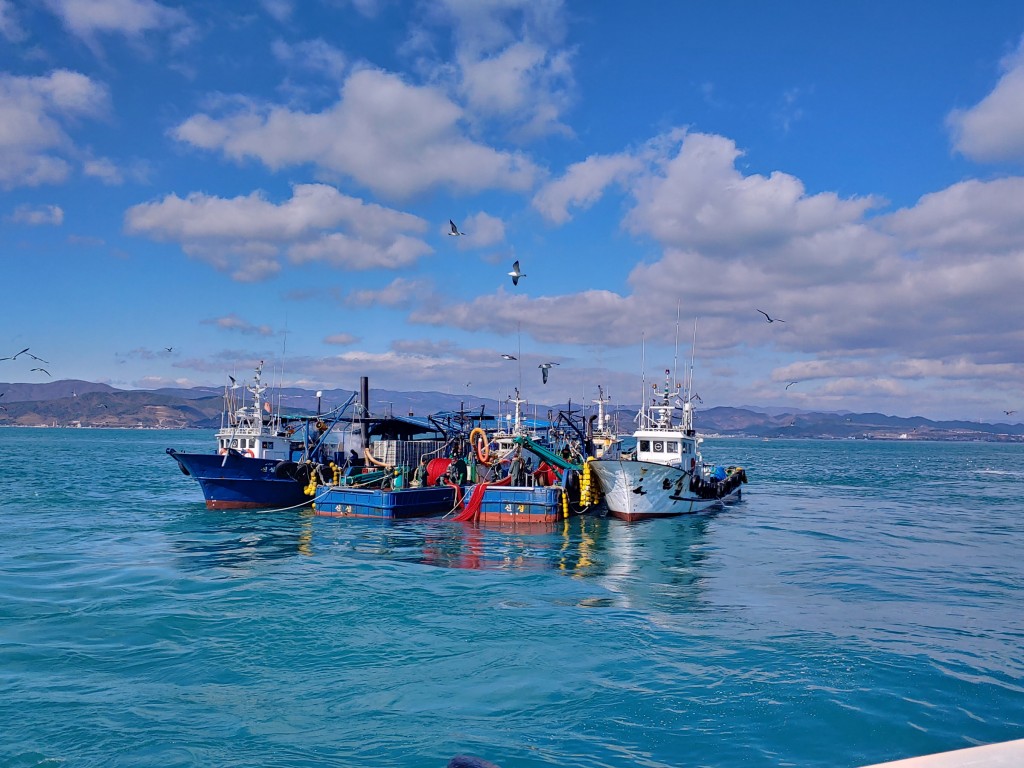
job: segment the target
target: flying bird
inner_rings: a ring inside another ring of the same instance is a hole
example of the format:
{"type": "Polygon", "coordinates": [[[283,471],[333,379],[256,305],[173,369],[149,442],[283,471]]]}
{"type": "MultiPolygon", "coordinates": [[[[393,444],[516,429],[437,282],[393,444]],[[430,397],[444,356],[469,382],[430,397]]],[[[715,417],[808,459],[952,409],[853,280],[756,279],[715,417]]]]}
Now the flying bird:
{"type": "Polygon", "coordinates": [[[450,230],[448,233],[449,236],[462,236],[465,234],[460,231],[455,223],[451,220],[449,220],[450,230]]]}
{"type": "Polygon", "coordinates": [[[509,354],[502,354],[501,356],[503,359],[512,361],[517,360],[517,357],[513,356],[509,354]]]}
{"type": "Polygon", "coordinates": [[[0,360],[12,360],[17,359],[17,357],[23,354],[29,350],[29,348],[25,348],[16,354],[12,356],[8,357],[0,358],[0,360]]]}
{"type": "Polygon", "coordinates": [[[169,353],[173,351],[173,347],[165,347],[165,350],[169,352],[169,353]]]}
{"type": "Polygon", "coordinates": [[[785,388],[787,391],[791,386],[800,383],[797,381],[792,381],[788,383],[787,384],[785,388]]]}
{"type": "Polygon", "coordinates": [[[519,278],[526,277],[526,274],[520,272],[520,264],[518,260],[513,262],[512,271],[506,273],[512,277],[513,285],[518,285],[519,278]]]}
{"type": "Polygon", "coordinates": [[[46,369],[40,368],[36,367],[38,368],[33,368],[29,370],[32,371],[40,371],[44,373],[48,376],[52,376],[51,375],[46,369]]]}
{"type": "Polygon", "coordinates": [[[49,364],[49,361],[46,361],[41,358],[34,355],[30,353],[27,355],[37,361],[41,362],[44,364],[49,364]]]}
{"type": "Polygon", "coordinates": [[[542,381],[545,385],[548,381],[549,369],[554,365],[559,365],[559,363],[550,362],[546,362],[538,365],[542,372],[542,381]]]}
{"type": "Polygon", "coordinates": [[[766,319],[767,323],[781,322],[785,322],[785,320],[770,317],[767,313],[759,309],[755,310],[762,314],[766,319]]]}
{"type": "Polygon", "coordinates": [[[1008,416],[1013,414],[1016,413],[1016,410],[1004,410],[1004,413],[1008,416]]]}

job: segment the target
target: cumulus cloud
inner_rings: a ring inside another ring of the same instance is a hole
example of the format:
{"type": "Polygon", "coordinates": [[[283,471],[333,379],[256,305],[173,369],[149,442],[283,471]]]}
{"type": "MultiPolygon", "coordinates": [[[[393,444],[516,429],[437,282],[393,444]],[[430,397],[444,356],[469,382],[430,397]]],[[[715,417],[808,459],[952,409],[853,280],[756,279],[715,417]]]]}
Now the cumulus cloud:
{"type": "Polygon", "coordinates": [[[1024,336],[1017,309],[1024,282],[1024,178],[962,182],[923,197],[914,205],[880,215],[876,198],[843,198],[833,193],[810,194],[798,178],[780,171],[765,175],[742,172],[737,164],[742,152],[722,136],[674,133],[671,141],[654,141],[640,150],[609,158],[608,167],[589,161],[574,166],[560,195],[557,181],[539,198],[557,218],[574,205],[584,205],[614,180],[633,200],[624,224],[632,233],[660,244],[660,256],[634,265],[623,289],[587,291],[559,296],[531,295],[534,283],[514,295],[501,291],[469,301],[452,300],[414,308],[409,319],[426,324],[505,333],[513,326],[542,344],[584,344],[610,348],[636,345],[642,337],[661,346],[673,343],[677,307],[684,318],[699,318],[698,347],[707,364],[718,361],[722,370],[744,368],[745,350],[760,349],[762,356],[801,361],[777,366],[768,389],[740,391],[751,403],[771,396],[781,382],[804,380],[808,385],[786,395],[806,405],[849,407],[854,382],[863,398],[895,403],[922,392],[922,407],[943,397],[933,382],[986,378],[990,388],[1010,387],[1022,372],[1019,353],[1024,336]],[[758,308],[788,320],[785,324],[766,324],[758,308]]]}
{"type": "MultiPolygon", "coordinates": [[[[464,250],[491,246],[504,241],[506,233],[504,221],[497,217],[492,216],[484,212],[478,212],[467,217],[456,224],[467,237],[452,238],[456,243],[457,247],[464,250]]],[[[447,223],[441,228],[445,235],[449,234],[450,229],[447,223]]]]}
{"type": "Polygon", "coordinates": [[[1003,73],[992,91],[973,107],[953,110],[947,117],[947,125],[951,132],[954,148],[967,157],[981,162],[1014,161],[1024,161],[1024,40],[1017,50],[1002,62],[1003,73]]]}
{"type": "Polygon", "coordinates": [[[561,119],[571,102],[575,85],[572,67],[572,51],[562,47],[566,27],[564,6],[560,0],[501,0],[497,2],[475,2],[471,0],[446,0],[441,7],[454,24],[457,90],[476,119],[496,120],[508,126],[511,135],[523,140],[551,134],[571,135],[571,130],[561,119]]]}
{"type": "Polygon", "coordinates": [[[13,222],[32,226],[47,225],[60,226],[63,222],[64,212],[61,207],[54,205],[45,205],[39,206],[19,205],[9,218],[13,222]]]}
{"type": "Polygon", "coordinates": [[[591,156],[585,160],[571,165],[561,177],[548,183],[537,192],[532,201],[533,207],[551,222],[564,225],[570,218],[570,206],[585,209],[597,202],[612,182],[624,183],[630,176],[639,172],[643,166],[641,159],[626,153],[617,155],[591,156]]]}
{"type": "Polygon", "coordinates": [[[766,177],[758,174],[744,175],[736,168],[736,161],[742,154],[733,141],[718,135],[690,133],[683,138],[677,151],[666,154],[654,171],[637,180],[631,191],[637,203],[625,223],[633,233],[651,236],[667,247],[735,253],[784,241],[794,236],[807,237],[861,221],[866,211],[880,203],[876,198],[843,199],[831,192],[806,195],[802,181],[778,170],[766,177]]]}
{"type": "Polygon", "coordinates": [[[428,224],[416,216],[341,194],[336,188],[321,184],[295,185],[291,199],[277,205],[260,193],[228,199],[194,193],[184,199],[172,194],[158,201],[133,206],[125,215],[125,231],[161,241],[179,243],[186,252],[232,274],[236,280],[259,280],[279,271],[283,257],[297,264],[313,261],[354,269],[384,268],[393,269],[408,265],[432,250],[417,236],[426,230],[428,224]]]}
{"type": "Polygon", "coordinates": [[[234,161],[255,158],[273,170],[311,163],[324,173],[347,176],[377,193],[402,198],[436,186],[447,186],[462,193],[492,189],[523,190],[529,188],[539,172],[525,155],[496,150],[468,138],[462,128],[463,110],[435,87],[410,85],[397,76],[377,70],[365,69],[352,73],[345,82],[340,100],[323,112],[309,113],[278,106],[246,106],[222,117],[198,113],[174,128],[173,137],[199,148],[218,151],[234,161]]]}
{"type": "Polygon", "coordinates": [[[23,77],[0,74],[0,166],[0,186],[9,189],[20,186],[35,186],[61,182],[68,177],[78,151],[64,126],[80,118],[96,118],[105,115],[109,108],[109,96],[106,87],[79,73],[66,70],[56,70],[45,76],[23,77]]]}

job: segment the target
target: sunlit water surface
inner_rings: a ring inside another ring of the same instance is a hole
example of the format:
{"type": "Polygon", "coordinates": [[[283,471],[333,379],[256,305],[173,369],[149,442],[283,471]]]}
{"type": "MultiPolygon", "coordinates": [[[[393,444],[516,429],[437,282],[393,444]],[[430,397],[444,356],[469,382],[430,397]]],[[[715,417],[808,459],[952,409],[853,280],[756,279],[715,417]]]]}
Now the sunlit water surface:
{"type": "Polygon", "coordinates": [[[215,512],[206,510],[198,487],[163,451],[209,449],[210,433],[0,428],[0,766],[442,766],[456,753],[477,754],[507,768],[541,766],[710,766],[852,766],[1024,737],[1024,446],[901,442],[708,440],[705,457],[745,467],[750,479],[740,503],[702,515],[632,524],[585,517],[548,527],[513,529],[432,519],[396,523],[316,517],[307,512],[215,512]]]}

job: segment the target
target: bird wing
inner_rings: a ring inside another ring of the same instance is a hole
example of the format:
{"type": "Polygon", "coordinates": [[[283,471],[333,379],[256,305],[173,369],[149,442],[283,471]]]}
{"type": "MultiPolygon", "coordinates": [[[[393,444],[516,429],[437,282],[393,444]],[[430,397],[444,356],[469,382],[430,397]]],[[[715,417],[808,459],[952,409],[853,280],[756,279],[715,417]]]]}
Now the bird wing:
{"type": "Polygon", "coordinates": [[[519,272],[520,266],[519,262],[517,259],[513,264],[513,271],[517,273],[519,272]]]}
{"type": "Polygon", "coordinates": [[[513,285],[518,285],[518,277],[517,275],[513,275],[512,279],[513,285]]]}

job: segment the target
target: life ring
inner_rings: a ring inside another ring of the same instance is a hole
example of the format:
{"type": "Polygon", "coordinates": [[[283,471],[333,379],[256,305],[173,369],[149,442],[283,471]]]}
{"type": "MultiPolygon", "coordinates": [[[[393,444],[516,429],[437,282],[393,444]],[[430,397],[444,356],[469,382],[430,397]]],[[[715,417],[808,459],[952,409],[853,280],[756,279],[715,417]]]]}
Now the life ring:
{"type": "Polygon", "coordinates": [[[255,455],[252,449],[246,449],[243,453],[251,458],[255,458],[255,455]]]}
{"type": "Polygon", "coordinates": [[[227,453],[227,449],[221,448],[218,452],[219,455],[226,455],[227,453]]]}
{"type": "Polygon", "coordinates": [[[481,427],[475,427],[470,433],[469,439],[476,453],[478,460],[485,465],[489,465],[490,454],[486,432],[481,427]],[[476,438],[479,432],[479,439],[476,438]]]}

